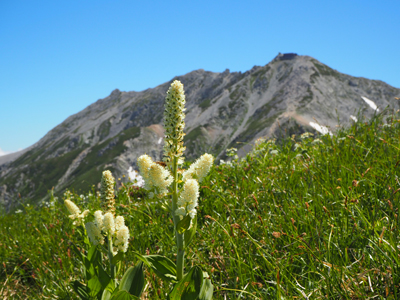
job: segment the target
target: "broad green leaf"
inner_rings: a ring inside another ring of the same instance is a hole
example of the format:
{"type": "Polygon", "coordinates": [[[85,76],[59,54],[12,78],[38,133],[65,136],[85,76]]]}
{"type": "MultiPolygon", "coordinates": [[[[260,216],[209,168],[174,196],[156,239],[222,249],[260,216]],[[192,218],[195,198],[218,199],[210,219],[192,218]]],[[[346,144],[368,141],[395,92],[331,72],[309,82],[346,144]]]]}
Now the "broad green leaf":
{"type": "Polygon", "coordinates": [[[184,234],[185,247],[188,247],[190,244],[196,232],[197,228],[197,214],[193,220],[192,218],[192,227],[188,230],[185,231],[184,234]]]}
{"type": "Polygon", "coordinates": [[[87,257],[90,260],[88,261],[92,261],[93,256],[97,250],[97,245],[95,245],[91,247],[88,252],[87,257]]]}
{"type": "Polygon", "coordinates": [[[137,296],[131,295],[126,291],[124,290],[120,291],[119,291],[112,296],[111,300],[130,300],[135,299],[133,300],[140,299],[137,296]]]}
{"type": "Polygon", "coordinates": [[[88,282],[88,286],[90,289],[89,295],[93,297],[97,297],[95,296],[101,291],[102,287],[100,282],[97,276],[93,276],[88,282]]]}
{"type": "Polygon", "coordinates": [[[78,295],[81,299],[85,300],[89,299],[89,289],[87,286],[80,282],[76,280],[77,281],[72,282],[72,287],[74,290],[78,295]]]}
{"type": "Polygon", "coordinates": [[[121,261],[124,257],[124,253],[122,252],[118,252],[118,254],[117,255],[113,257],[112,262],[113,265],[116,265],[118,261],[121,261]]]}
{"type": "Polygon", "coordinates": [[[157,255],[153,255],[143,256],[139,253],[135,253],[138,259],[139,259],[144,262],[144,264],[153,270],[161,279],[169,281],[176,282],[176,266],[174,262],[173,262],[168,258],[163,256],[157,255]]]}
{"type": "Polygon", "coordinates": [[[86,269],[89,270],[91,265],[90,261],[87,257],[83,257],[83,262],[86,269]]]}
{"type": "Polygon", "coordinates": [[[198,299],[201,300],[211,300],[213,295],[213,286],[210,279],[204,279],[203,283],[201,287],[200,293],[198,299]]]}
{"type": "Polygon", "coordinates": [[[114,280],[112,278],[109,283],[105,289],[109,291],[110,291],[111,295],[116,289],[116,285],[114,280]]]}
{"type": "Polygon", "coordinates": [[[94,275],[95,277],[95,270],[93,265],[89,260],[87,257],[83,257],[82,259],[85,267],[86,275],[87,280],[90,280],[94,275]]]}
{"type": "Polygon", "coordinates": [[[91,263],[87,257],[84,257],[83,260],[86,272],[87,281],[88,280],[90,280],[93,276],[97,275],[95,273],[95,269],[93,264],[91,263]]]}
{"type": "Polygon", "coordinates": [[[121,280],[121,282],[118,289],[127,291],[132,295],[136,295],[134,296],[140,297],[144,287],[143,261],[139,261],[136,265],[135,267],[131,267],[126,271],[121,280]]]}
{"type": "Polygon", "coordinates": [[[110,300],[112,296],[112,294],[109,290],[105,289],[104,290],[102,294],[101,300],[110,300]]]}
{"type": "Polygon", "coordinates": [[[169,296],[169,300],[196,300],[200,294],[201,288],[203,284],[203,272],[198,266],[194,266],[185,276],[184,278],[175,285],[172,291],[169,296]]]}
{"type": "MultiPolygon", "coordinates": [[[[91,245],[91,244],[89,239],[86,235],[84,238],[85,245],[86,244],[88,245],[88,249],[91,245]]],[[[82,233],[81,234],[82,236],[82,233]]]]}
{"type": "Polygon", "coordinates": [[[179,221],[176,227],[176,229],[180,235],[181,234],[183,233],[189,228],[191,220],[191,219],[189,214],[183,218],[183,219],[179,221]]]}
{"type": "Polygon", "coordinates": [[[108,274],[104,269],[102,265],[99,265],[98,268],[98,274],[99,280],[103,289],[105,289],[108,285],[110,282],[111,278],[108,274]]]}

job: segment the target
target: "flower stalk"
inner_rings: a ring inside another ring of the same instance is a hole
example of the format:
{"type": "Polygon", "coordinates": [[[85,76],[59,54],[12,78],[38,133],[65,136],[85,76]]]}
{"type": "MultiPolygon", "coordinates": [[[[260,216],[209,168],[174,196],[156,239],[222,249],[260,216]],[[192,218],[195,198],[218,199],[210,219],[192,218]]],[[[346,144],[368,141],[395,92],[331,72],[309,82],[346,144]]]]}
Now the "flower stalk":
{"type": "Polygon", "coordinates": [[[179,216],[174,213],[177,209],[178,195],[178,158],[174,158],[173,163],[173,177],[172,202],[172,215],[176,234],[177,250],[177,279],[178,281],[183,278],[184,270],[184,257],[185,253],[184,248],[184,235],[179,233],[176,229],[178,224],[180,220],[179,216]]]}
{"type": "MultiPolygon", "coordinates": [[[[179,168],[184,163],[184,158],[183,154],[185,150],[183,143],[185,121],[184,123],[185,99],[183,84],[176,79],[171,85],[167,93],[165,102],[164,119],[165,138],[163,163],[157,162],[153,162],[149,156],[143,155],[138,158],[138,165],[141,173],[145,181],[145,188],[161,198],[167,195],[171,195],[171,213],[173,221],[177,247],[176,272],[176,281],[181,282],[184,277],[185,247],[188,247],[196,230],[196,218],[199,193],[199,182],[206,176],[210,169],[214,160],[213,156],[209,154],[205,154],[192,165],[189,170],[184,171],[179,168]]],[[[177,293],[178,285],[176,285],[172,293],[177,293]]]]}
{"type": "Polygon", "coordinates": [[[113,248],[112,237],[110,233],[108,235],[108,254],[110,269],[111,276],[109,276],[113,279],[115,279],[115,268],[116,266],[112,263],[113,257],[113,248]]]}

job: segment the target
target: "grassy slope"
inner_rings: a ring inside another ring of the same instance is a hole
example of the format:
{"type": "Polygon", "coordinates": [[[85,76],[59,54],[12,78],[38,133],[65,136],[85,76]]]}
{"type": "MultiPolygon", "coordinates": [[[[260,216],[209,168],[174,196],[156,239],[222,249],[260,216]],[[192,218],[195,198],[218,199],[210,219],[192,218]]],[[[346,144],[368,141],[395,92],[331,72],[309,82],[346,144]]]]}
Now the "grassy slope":
{"type": "MultiPolygon", "coordinates": [[[[368,123],[357,122],[350,130],[339,132],[336,137],[322,136],[319,142],[311,137],[289,139],[279,145],[272,143],[261,143],[245,159],[213,168],[211,174],[202,183],[197,236],[187,254],[187,264],[198,264],[209,273],[215,286],[214,299],[306,299],[366,299],[370,297],[400,299],[399,246],[400,242],[399,227],[400,126],[398,116],[381,116],[368,123]]],[[[61,299],[76,299],[67,282],[80,276],[83,269],[72,250],[73,244],[82,245],[81,229],[73,227],[60,198],[53,206],[40,208],[25,207],[22,213],[2,216],[0,220],[0,262],[0,292],[14,299],[57,297],[61,299]]],[[[134,188],[118,185],[117,214],[124,215],[132,237],[123,268],[133,265],[135,260],[131,250],[142,253],[163,254],[174,260],[175,246],[171,219],[161,204],[147,204],[137,197],[134,188]]],[[[146,270],[148,283],[144,294],[146,299],[164,299],[165,291],[158,280],[146,270]]],[[[99,200],[92,194],[81,200],[76,194],[74,201],[82,208],[99,209],[99,200]]]]}

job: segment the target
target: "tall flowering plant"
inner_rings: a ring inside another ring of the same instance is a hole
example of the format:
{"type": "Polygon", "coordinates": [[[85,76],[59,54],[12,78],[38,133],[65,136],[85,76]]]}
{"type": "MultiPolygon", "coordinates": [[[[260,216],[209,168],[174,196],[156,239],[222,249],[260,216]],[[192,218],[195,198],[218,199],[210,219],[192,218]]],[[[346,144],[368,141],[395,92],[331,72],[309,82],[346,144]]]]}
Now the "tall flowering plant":
{"type": "Polygon", "coordinates": [[[104,171],[101,183],[101,198],[104,206],[108,210],[105,212],[98,210],[91,214],[88,209],[82,213],[75,203],[70,200],[71,194],[67,193],[64,202],[67,209],[70,213],[69,217],[74,221],[73,225],[82,226],[86,237],[84,241],[88,249],[82,253],[79,249],[75,248],[76,252],[80,258],[85,268],[85,283],[76,280],[72,282],[72,287],[80,298],[84,300],[89,299],[111,300],[116,299],[139,299],[144,287],[143,262],[141,261],[134,267],[130,267],[125,273],[120,281],[118,281],[117,266],[120,262],[128,248],[128,244],[130,235],[123,216],[115,216],[115,210],[114,187],[115,181],[110,171],[104,171]],[[89,217],[93,220],[88,222],[89,217]]]}
{"type": "Polygon", "coordinates": [[[197,211],[199,192],[199,184],[208,173],[213,163],[214,157],[209,154],[204,154],[187,170],[180,169],[185,159],[183,155],[185,148],[183,144],[185,122],[185,97],[182,82],[175,80],[171,85],[167,93],[165,104],[164,119],[165,138],[163,162],[155,162],[147,155],[143,155],[138,158],[138,165],[145,182],[145,188],[151,191],[156,196],[160,198],[169,197],[171,214],[173,220],[177,246],[177,255],[176,264],[166,257],[155,255],[145,256],[137,255],[146,265],[153,269],[158,276],[174,284],[168,299],[178,300],[183,299],[212,299],[213,286],[206,272],[202,271],[198,266],[191,267],[185,275],[184,264],[185,252],[193,239],[197,226],[197,211]]]}

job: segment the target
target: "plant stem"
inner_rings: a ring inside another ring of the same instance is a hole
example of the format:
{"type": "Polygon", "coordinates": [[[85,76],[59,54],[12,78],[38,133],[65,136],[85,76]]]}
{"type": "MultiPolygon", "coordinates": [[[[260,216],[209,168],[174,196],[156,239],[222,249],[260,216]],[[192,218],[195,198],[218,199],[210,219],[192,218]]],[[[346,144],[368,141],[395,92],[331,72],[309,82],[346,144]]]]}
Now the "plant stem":
{"type": "Polygon", "coordinates": [[[111,276],[112,279],[115,279],[115,265],[112,264],[113,254],[113,247],[111,234],[108,234],[108,256],[110,264],[110,268],[111,276]]]}
{"type": "Polygon", "coordinates": [[[174,223],[176,237],[177,247],[177,260],[176,264],[177,268],[177,280],[179,281],[183,278],[184,260],[184,238],[183,234],[179,234],[176,230],[177,225],[180,220],[180,218],[174,214],[177,208],[178,192],[178,174],[177,170],[178,162],[178,158],[174,157],[173,164],[173,176],[174,180],[173,182],[172,205],[172,215],[174,223]]]}

